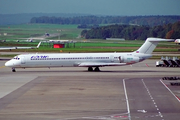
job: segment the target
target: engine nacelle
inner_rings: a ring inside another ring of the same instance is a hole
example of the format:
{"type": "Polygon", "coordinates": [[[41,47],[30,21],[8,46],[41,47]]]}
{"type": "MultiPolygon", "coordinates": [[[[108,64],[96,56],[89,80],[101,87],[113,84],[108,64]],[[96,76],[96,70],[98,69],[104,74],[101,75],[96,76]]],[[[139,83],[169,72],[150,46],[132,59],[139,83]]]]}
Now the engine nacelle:
{"type": "Polygon", "coordinates": [[[121,56],[120,59],[121,57],[120,62],[122,63],[126,63],[131,64],[136,63],[140,61],[140,58],[139,57],[131,56],[121,56]]]}

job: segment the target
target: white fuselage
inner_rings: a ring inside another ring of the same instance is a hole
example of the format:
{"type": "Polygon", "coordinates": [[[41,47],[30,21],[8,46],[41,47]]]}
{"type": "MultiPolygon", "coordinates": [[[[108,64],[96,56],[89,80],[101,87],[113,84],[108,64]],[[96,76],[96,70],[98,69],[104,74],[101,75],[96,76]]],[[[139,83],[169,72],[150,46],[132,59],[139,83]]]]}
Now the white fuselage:
{"type": "Polygon", "coordinates": [[[150,54],[146,54],[138,53],[140,54],[130,53],[65,53],[67,54],[61,53],[52,53],[54,54],[46,53],[42,53],[40,54],[29,54],[19,55],[15,57],[6,63],[5,65],[9,67],[18,68],[43,67],[76,67],[74,66],[81,67],[93,67],[112,66],[120,66],[124,65],[133,64],[144,60],[152,56],[150,54]]]}

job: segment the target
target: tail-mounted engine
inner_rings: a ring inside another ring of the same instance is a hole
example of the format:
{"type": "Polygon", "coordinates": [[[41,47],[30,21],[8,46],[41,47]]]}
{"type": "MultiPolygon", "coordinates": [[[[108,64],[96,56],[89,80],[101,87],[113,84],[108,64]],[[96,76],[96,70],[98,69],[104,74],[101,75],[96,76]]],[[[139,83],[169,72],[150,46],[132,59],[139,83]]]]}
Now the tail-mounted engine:
{"type": "Polygon", "coordinates": [[[132,64],[140,61],[140,58],[139,57],[129,56],[120,56],[119,59],[120,63],[127,63],[132,64]]]}

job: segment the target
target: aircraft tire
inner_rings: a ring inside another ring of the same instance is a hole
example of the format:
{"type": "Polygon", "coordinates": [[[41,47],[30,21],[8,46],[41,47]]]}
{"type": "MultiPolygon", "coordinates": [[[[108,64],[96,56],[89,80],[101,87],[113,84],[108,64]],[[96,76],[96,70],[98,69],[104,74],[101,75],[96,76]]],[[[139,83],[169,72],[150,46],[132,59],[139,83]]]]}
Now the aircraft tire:
{"type": "Polygon", "coordinates": [[[16,72],[15,68],[12,68],[12,72],[16,72]]]}
{"type": "Polygon", "coordinates": [[[88,67],[88,71],[93,71],[93,68],[92,67],[88,67]]]}
{"type": "Polygon", "coordinates": [[[100,71],[99,67],[97,67],[93,70],[97,72],[100,71]]]}

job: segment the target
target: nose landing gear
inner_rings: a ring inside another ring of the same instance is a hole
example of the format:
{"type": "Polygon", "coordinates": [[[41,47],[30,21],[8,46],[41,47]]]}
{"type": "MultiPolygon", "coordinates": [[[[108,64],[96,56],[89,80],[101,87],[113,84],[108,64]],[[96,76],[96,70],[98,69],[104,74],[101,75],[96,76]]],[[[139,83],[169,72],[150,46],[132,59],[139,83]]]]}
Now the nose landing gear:
{"type": "Polygon", "coordinates": [[[16,72],[15,68],[12,68],[12,72],[16,72]]]}

